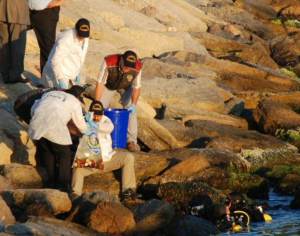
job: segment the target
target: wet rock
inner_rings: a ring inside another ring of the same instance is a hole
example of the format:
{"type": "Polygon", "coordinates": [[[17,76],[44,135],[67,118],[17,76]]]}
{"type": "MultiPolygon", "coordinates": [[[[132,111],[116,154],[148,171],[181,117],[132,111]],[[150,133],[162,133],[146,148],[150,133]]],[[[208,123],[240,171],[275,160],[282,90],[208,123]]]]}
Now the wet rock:
{"type": "Polygon", "coordinates": [[[300,175],[298,174],[288,174],[278,183],[280,184],[276,187],[276,191],[277,191],[286,195],[286,194],[291,195],[289,194],[293,194],[299,189],[300,183],[300,175]]]}
{"type": "Polygon", "coordinates": [[[134,228],[135,235],[142,235],[140,236],[152,235],[152,233],[160,229],[165,228],[166,228],[173,218],[175,214],[175,211],[172,205],[163,201],[162,201],[154,199],[149,201],[148,201],[141,205],[135,208],[133,212],[134,212],[135,218],[137,222],[135,229],[134,228]]]}
{"type": "Polygon", "coordinates": [[[14,224],[16,222],[15,219],[15,218],[10,209],[7,205],[5,201],[4,201],[1,196],[0,199],[0,210],[1,208],[0,215],[0,223],[6,225],[14,224]]]}
{"type": "Polygon", "coordinates": [[[295,196],[293,200],[290,205],[292,207],[290,208],[296,209],[300,209],[300,191],[299,188],[295,194],[295,196]]]}
{"type": "Polygon", "coordinates": [[[194,197],[199,196],[207,196],[215,205],[221,202],[225,199],[225,195],[224,195],[219,191],[205,183],[200,181],[193,181],[189,182],[180,183],[170,182],[163,184],[159,186],[158,196],[170,203],[178,210],[183,211],[187,209],[189,203],[194,197]]]}
{"type": "Polygon", "coordinates": [[[11,190],[3,191],[1,195],[7,204],[12,210],[14,214],[18,220],[23,221],[27,219],[28,215],[43,216],[51,216],[56,215],[67,212],[71,210],[71,202],[67,194],[67,193],[52,189],[19,189],[15,190],[11,190]]]}
{"type": "Polygon", "coordinates": [[[25,165],[14,163],[12,164],[4,165],[0,166],[0,172],[4,177],[8,179],[15,188],[38,188],[42,187],[42,178],[37,169],[30,165],[25,165]]]}
{"type": "Polygon", "coordinates": [[[184,216],[180,218],[179,218],[172,223],[168,228],[168,235],[173,236],[195,236],[212,235],[216,235],[218,232],[217,228],[210,222],[201,218],[193,216],[184,216]]]}
{"type": "MultiPolygon", "coordinates": [[[[135,171],[138,184],[151,177],[155,176],[163,170],[169,165],[169,161],[164,157],[165,156],[149,153],[138,152],[140,153],[134,153],[135,157],[135,171]]],[[[86,178],[86,182],[85,184],[84,191],[93,192],[97,190],[101,190],[105,192],[108,192],[113,195],[118,196],[120,191],[120,183],[121,179],[120,174],[121,171],[112,172],[103,174],[98,174],[92,175],[86,178]]]]}
{"type": "Polygon", "coordinates": [[[52,218],[42,217],[32,217],[25,223],[20,223],[7,227],[5,231],[10,234],[15,235],[28,235],[35,236],[46,235],[69,236],[103,236],[107,234],[102,234],[98,232],[93,231],[80,225],[73,223],[65,221],[52,218]]]}
{"type": "Polygon", "coordinates": [[[135,222],[133,214],[130,210],[119,203],[115,202],[102,202],[95,204],[89,201],[85,201],[80,207],[80,208],[75,215],[73,220],[90,228],[96,231],[101,233],[116,234],[120,234],[131,231],[135,228],[135,222]]]}

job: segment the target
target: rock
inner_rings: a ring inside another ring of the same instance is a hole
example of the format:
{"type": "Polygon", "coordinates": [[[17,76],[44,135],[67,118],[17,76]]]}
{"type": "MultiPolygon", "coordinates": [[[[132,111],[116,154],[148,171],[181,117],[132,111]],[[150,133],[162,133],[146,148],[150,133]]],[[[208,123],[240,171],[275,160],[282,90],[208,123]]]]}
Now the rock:
{"type": "Polygon", "coordinates": [[[160,123],[172,133],[175,138],[184,142],[186,146],[200,148],[212,148],[231,151],[231,152],[238,153],[249,161],[252,165],[261,165],[262,163],[281,158],[285,155],[289,155],[294,153],[298,150],[296,147],[282,141],[271,136],[261,134],[255,131],[249,131],[232,127],[233,126],[221,125],[208,121],[201,121],[191,120],[193,121],[185,122],[185,126],[184,126],[176,121],[161,121],[160,123]]]}
{"type": "Polygon", "coordinates": [[[62,192],[58,190],[50,189],[18,189],[16,190],[11,190],[3,191],[1,194],[3,198],[14,213],[15,216],[21,220],[26,219],[28,215],[45,216],[51,216],[56,215],[67,212],[71,210],[71,202],[69,198],[67,193],[62,192]]]}
{"type": "Polygon", "coordinates": [[[198,76],[201,73],[187,73],[182,67],[166,64],[168,63],[158,63],[154,61],[146,61],[143,73],[146,79],[143,82],[143,97],[148,103],[154,107],[158,107],[164,102],[167,106],[167,114],[172,114],[173,118],[179,115],[196,114],[198,110],[213,111],[222,113],[224,110],[224,102],[223,89],[219,88],[213,80],[204,75],[198,76]],[[191,108],[190,104],[194,104],[191,108]]]}
{"type": "Polygon", "coordinates": [[[159,200],[153,199],[154,200],[147,201],[143,204],[138,206],[134,211],[135,218],[137,222],[135,229],[134,228],[135,235],[142,235],[140,236],[152,235],[152,233],[160,229],[165,228],[166,228],[173,218],[175,214],[174,208],[168,203],[159,200]]]}
{"type": "Polygon", "coordinates": [[[17,120],[16,117],[11,114],[4,109],[0,109],[1,113],[0,126],[0,138],[2,141],[1,146],[3,147],[1,153],[2,154],[1,159],[1,164],[9,164],[13,162],[16,162],[24,164],[30,164],[35,165],[35,147],[33,143],[29,138],[28,134],[25,128],[20,125],[17,120]]]}
{"type": "Polygon", "coordinates": [[[5,201],[4,201],[1,196],[0,199],[0,210],[1,208],[0,215],[0,220],[1,224],[8,225],[16,223],[15,218],[12,213],[10,209],[7,205],[5,201]]]}
{"type": "Polygon", "coordinates": [[[168,202],[175,206],[179,211],[186,210],[189,203],[194,197],[199,196],[207,196],[214,204],[218,204],[224,200],[225,196],[219,191],[205,183],[200,181],[194,181],[178,183],[172,182],[165,183],[160,185],[158,191],[158,196],[168,202]]]}
{"type": "Polygon", "coordinates": [[[171,167],[164,172],[161,176],[161,183],[174,182],[180,182],[195,179],[201,178],[202,174],[205,176],[205,171],[212,168],[216,168],[221,169],[224,171],[229,171],[229,169],[232,171],[237,170],[235,171],[247,172],[250,166],[248,162],[236,155],[230,152],[211,149],[180,149],[176,150],[167,151],[160,154],[163,155],[175,161],[179,161],[179,163],[171,167]]]}
{"type": "Polygon", "coordinates": [[[280,36],[275,38],[271,41],[271,45],[270,45],[272,53],[271,55],[272,57],[280,66],[293,67],[297,65],[300,62],[298,56],[300,53],[300,49],[299,45],[300,39],[300,33],[298,32],[299,33],[295,32],[297,33],[291,34],[287,37],[288,36],[280,36]]]}
{"type": "Polygon", "coordinates": [[[201,218],[193,216],[184,216],[175,220],[168,228],[167,231],[168,231],[168,235],[173,236],[195,236],[212,235],[216,235],[218,232],[217,228],[210,222],[201,218]]]}
{"type": "Polygon", "coordinates": [[[80,225],[73,223],[65,221],[52,218],[42,217],[32,217],[25,223],[20,223],[10,226],[6,228],[6,233],[17,235],[30,235],[34,236],[45,235],[70,236],[102,236],[107,235],[97,232],[93,231],[80,225]]]}
{"type": "Polygon", "coordinates": [[[39,188],[43,186],[42,179],[42,178],[37,170],[37,169],[30,165],[25,165],[14,163],[12,164],[0,166],[0,173],[9,180],[14,187],[19,188],[39,188]]]}
{"type": "Polygon", "coordinates": [[[299,19],[300,13],[300,5],[298,1],[296,0],[287,0],[283,2],[282,1],[274,0],[276,1],[271,1],[270,3],[274,10],[277,12],[278,16],[284,19],[299,19]]]}
{"type": "Polygon", "coordinates": [[[119,203],[115,202],[101,202],[96,205],[88,201],[81,205],[79,210],[75,216],[74,221],[84,225],[96,231],[101,233],[116,234],[120,234],[132,231],[135,226],[135,222],[134,217],[131,211],[119,203]]]}
{"type": "MultiPolygon", "coordinates": [[[[138,184],[139,185],[147,178],[155,176],[163,170],[169,165],[169,161],[161,155],[146,153],[138,152],[140,153],[134,153],[135,157],[135,171],[138,184]]],[[[119,196],[120,188],[120,184],[121,178],[119,174],[121,172],[117,170],[117,176],[113,172],[102,174],[98,174],[92,175],[86,178],[86,182],[85,184],[84,191],[90,192],[94,192],[98,189],[116,196],[119,196]]]]}
{"type": "MultiPolygon", "coordinates": [[[[205,46],[209,50],[210,54],[217,58],[229,60],[244,64],[250,63],[253,64],[260,65],[274,69],[278,69],[278,66],[273,60],[270,56],[270,51],[267,49],[259,42],[254,43],[250,45],[237,42],[233,40],[226,39],[222,37],[207,33],[194,33],[193,36],[197,38],[199,42],[205,46]]],[[[233,25],[228,26],[235,36],[243,34],[237,29],[233,28],[233,25]]]]}
{"type": "Polygon", "coordinates": [[[290,205],[291,208],[296,209],[300,209],[300,190],[298,190],[295,194],[295,196],[293,200],[290,205]]]}
{"type": "Polygon", "coordinates": [[[294,194],[298,189],[300,185],[300,175],[298,174],[287,174],[280,182],[276,190],[277,191],[286,195],[294,194]]]}
{"type": "Polygon", "coordinates": [[[13,188],[12,184],[11,183],[8,179],[0,175],[0,192],[4,190],[9,190],[13,188]]]}
{"type": "Polygon", "coordinates": [[[299,92],[295,92],[289,93],[275,95],[261,100],[258,105],[254,113],[254,118],[259,127],[263,132],[275,135],[277,130],[278,131],[281,129],[285,131],[298,128],[300,125],[300,116],[298,113],[300,106],[299,92]]]}

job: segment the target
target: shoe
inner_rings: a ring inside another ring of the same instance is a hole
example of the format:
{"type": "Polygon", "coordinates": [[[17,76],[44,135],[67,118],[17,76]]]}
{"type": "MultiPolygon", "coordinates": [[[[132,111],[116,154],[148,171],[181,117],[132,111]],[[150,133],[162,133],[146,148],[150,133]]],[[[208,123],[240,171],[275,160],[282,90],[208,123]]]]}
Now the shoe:
{"type": "Polygon", "coordinates": [[[132,142],[128,142],[127,145],[127,149],[131,152],[136,152],[140,151],[140,146],[136,143],[132,142]]]}
{"type": "Polygon", "coordinates": [[[137,199],[142,197],[141,195],[136,193],[137,192],[132,189],[129,189],[125,190],[123,193],[122,191],[121,197],[121,201],[135,201],[137,199]]]}
{"type": "Polygon", "coordinates": [[[26,78],[24,79],[21,77],[18,78],[13,80],[8,80],[3,83],[9,84],[20,83],[26,83],[30,82],[29,79],[26,78]]]}

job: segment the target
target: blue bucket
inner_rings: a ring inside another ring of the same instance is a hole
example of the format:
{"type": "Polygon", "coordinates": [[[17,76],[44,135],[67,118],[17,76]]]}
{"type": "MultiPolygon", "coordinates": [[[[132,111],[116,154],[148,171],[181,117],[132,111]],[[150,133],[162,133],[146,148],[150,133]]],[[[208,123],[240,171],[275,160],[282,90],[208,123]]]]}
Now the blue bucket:
{"type": "Polygon", "coordinates": [[[114,125],[114,129],[111,135],[112,139],[112,144],[113,148],[127,148],[127,132],[128,128],[129,114],[130,112],[126,109],[114,109],[108,108],[110,109],[105,109],[104,114],[105,115],[110,118],[112,122],[114,125]]]}

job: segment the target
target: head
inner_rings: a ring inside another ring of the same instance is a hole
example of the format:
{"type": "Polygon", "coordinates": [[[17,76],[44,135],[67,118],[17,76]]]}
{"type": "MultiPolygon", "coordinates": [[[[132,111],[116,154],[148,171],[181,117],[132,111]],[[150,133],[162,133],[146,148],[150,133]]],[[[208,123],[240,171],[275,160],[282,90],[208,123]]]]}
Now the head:
{"type": "Polygon", "coordinates": [[[96,101],[94,100],[91,104],[88,111],[93,112],[93,119],[95,122],[99,122],[101,119],[104,113],[104,108],[101,102],[100,101],[96,101]]]}
{"type": "Polygon", "coordinates": [[[83,18],[80,19],[76,22],[75,27],[77,34],[77,36],[79,40],[83,40],[84,38],[88,38],[90,35],[90,23],[87,19],[83,18]]]}
{"type": "Polygon", "coordinates": [[[138,58],[136,53],[132,51],[128,50],[122,54],[121,65],[120,65],[124,73],[128,72],[133,69],[135,69],[138,58]]]}
{"type": "Polygon", "coordinates": [[[64,91],[67,93],[71,94],[77,98],[81,103],[84,103],[83,96],[86,88],[78,85],[75,85],[70,88],[64,91]]]}

